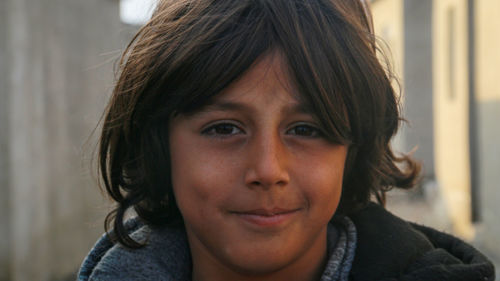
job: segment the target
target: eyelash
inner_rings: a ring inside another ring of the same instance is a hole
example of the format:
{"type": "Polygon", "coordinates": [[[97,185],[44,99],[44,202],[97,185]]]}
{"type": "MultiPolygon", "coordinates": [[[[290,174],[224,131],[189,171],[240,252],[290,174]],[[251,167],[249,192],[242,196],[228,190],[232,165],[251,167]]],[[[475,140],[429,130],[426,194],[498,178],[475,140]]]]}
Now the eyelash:
{"type": "MultiPolygon", "coordinates": [[[[231,123],[224,122],[220,123],[214,124],[203,130],[202,130],[201,134],[213,137],[226,138],[235,135],[240,134],[245,132],[236,125],[231,123]],[[228,130],[227,129],[231,130],[231,132],[221,133],[223,132],[217,132],[218,129],[228,130]]],[[[287,134],[295,135],[300,137],[309,138],[317,138],[323,136],[321,130],[313,126],[306,124],[298,124],[287,130],[287,134]],[[308,130],[309,134],[305,135],[301,135],[296,132],[298,128],[308,130]]]]}
{"type": "Polygon", "coordinates": [[[322,137],[322,133],[321,130],[313,126],[306,124],[298,124],[294,126],[291,129],[287,130],[287,133],[293,130],[297,130],[297,128],[307,129],[312,134],[310,135],[302,135],[295,133],[292,134],[295,135],[308,138],[315,138],[322,137]]]}
{"type": "Polygon", "coordinates": [[[223,138],[238,134],[243,133],[243,130],[241,129],[236,125],[231,123],[223,122],[224,123],[220,123],[214,124],[203,130],[202,131],[201,133],[208,136],[215,137],[223,138]],[[229,126],[232,131],[236,130],[240,131],[236,133],[228,133],[230,134],[224,133],[219,133],[215,130],[220,129],[228,129],[229,126]],[[227,128],[222,128],[225,127],[227,128]]]}

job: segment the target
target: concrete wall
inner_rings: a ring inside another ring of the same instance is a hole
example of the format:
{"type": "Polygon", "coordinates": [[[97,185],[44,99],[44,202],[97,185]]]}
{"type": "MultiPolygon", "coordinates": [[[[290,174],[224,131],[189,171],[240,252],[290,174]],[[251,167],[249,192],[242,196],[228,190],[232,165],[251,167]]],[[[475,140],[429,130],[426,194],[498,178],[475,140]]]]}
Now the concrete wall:
{"type": "Polygon", "coordinates": [[[112,87],[114,63],[124,42],[121,32],[123,28],[119,20],[118,1],[110,0],[2,0],[0,4],[0,203],[1,236],[0,243],[0,280],[61,280],[74,274],[85,255],[102,231],[102,221],[107,208],[89,172],[89,158],[94,149],[95,137],[86,143],[101,114],[112,87]]]}
{"type": "Polygon", "coordinates": [[[434,168],[434,151],[433,114],[432,110],[433,105],[432,76],[432,0],[404,0],[404,81],[405,103],[403,110],[404,116],[408,121],[404,134],[405,152],[417,148],[413,156],[423,164],[423,174],[426,180],[432,181],[435,177],[434,168]]]}
{"type": "Polygon", "coordinates": [[[9,231],[8,226],[10,221],[9,198],[10,193],[9,186],[9,181],[8,150],[8,143],[4,133],[8,131],[8,112],[7,112],[9,101],[7,93],[8,91],[8,67],[2,67],[7,65],[7,41],[5,40],[7,32],[6,5],[6,1],[0,1],[0,238],[0,280],[8,280],[9,275],[9,231]]]}
{"type": "Polygon", "coordinates": [[[433,3],[433,23],[434,27],[433,38],[433,73],[434,77],[433,84],[434,100],[433,98],[435,161],[436,177],[445,199],[447,209],[452,220],[455,233],[465,238],[471,239],[474,234],[471,222],[469,138],[469,75],[468,52],[468,0],[440,0],[433,3]]]}
{"type": "Polygon", "coordinates": [[[475,91],[477,111],[479,158],[478,156],[479,185],[481,213],[481,220],[478,225],[478,232],[477,243],[500,262],[500,226],[498,219],[500,215],[500,132],[500,90],[499,84],[500,48],[500,19],[497,15],[500,10],[500,0],[480,0],[475,2],[475,16],[476,20],[475,31],[476,48],[475,53],[476,61],[475,65],[476,71],[475,75],[476,85],[475,91]]]}

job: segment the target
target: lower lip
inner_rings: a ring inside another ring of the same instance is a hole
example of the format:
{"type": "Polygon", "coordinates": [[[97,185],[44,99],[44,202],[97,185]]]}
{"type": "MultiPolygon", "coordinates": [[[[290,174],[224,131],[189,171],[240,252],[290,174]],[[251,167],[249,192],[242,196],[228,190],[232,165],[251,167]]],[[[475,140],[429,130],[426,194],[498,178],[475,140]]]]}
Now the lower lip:
{"type": "Polygon", "coordinates": [[[254,214],[242,213],[235,213],[238,217],[251,224],[261,227],[272,227],[281,225],[285,223],[291,219],[299,210],[293,210],[293,211],[277,214],[270,216],[258,215],[254,214]]]}

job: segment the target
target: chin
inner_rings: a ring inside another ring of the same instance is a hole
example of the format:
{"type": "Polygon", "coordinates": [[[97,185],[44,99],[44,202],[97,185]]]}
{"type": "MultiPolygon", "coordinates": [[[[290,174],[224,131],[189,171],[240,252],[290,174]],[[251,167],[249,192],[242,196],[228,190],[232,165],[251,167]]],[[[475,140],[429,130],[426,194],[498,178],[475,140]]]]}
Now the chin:
{"type": "Polygon", "coordinates": [[[295,259],[301,256],[300,249],[296,249],[295,247],[285,246],[280,247],[277,249],[263,245],[246,247],[243,249],[234,249],[230,255],[226,257],[226,261],[230,261],[229,266],[235,271],[247,275],[266,275],[274,273],[286,268],[295,262],[295,259]]]}
{"type": "Polygon", "coordinates": [[[272,274],[281,270],[285,268],[293,262],[289,257],[272,256],[267,253],[258,258],[256,256],[252,259],[246,259],[243,255],[237,262],[235,259],[231,265],[234,271],[235,271],[245,275],[252,275],[256,276],[261,275],[267,275],[272,274]]]}

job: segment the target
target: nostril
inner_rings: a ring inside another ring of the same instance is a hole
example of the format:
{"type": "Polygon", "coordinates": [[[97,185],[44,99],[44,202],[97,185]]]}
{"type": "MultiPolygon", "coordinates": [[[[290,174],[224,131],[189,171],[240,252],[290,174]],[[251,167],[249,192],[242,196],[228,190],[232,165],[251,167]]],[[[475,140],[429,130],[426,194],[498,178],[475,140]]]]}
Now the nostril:
{"type": "Polygon", "coordinates": [[[258,181],[254,181],[249,184],[256,186],[260,186],[262,184],[258,181]]]}
{"type": "Polygon", "coordinates": [[[282,186],[286,185],[286,181],[282,180],[279,181],[275,184],[281,186],[282,186]]]}
{"type": "Polygon", "coordinates": [[[268,182],[270,183],[260,181],[258,180],[254,180],[249,183],[249,185],[253,187],[268,188],[273,187],[271,186],[281,187],[285,186],[287,183],[287,181],[285,180],[280,180],[273,182],[268,182]]]}

